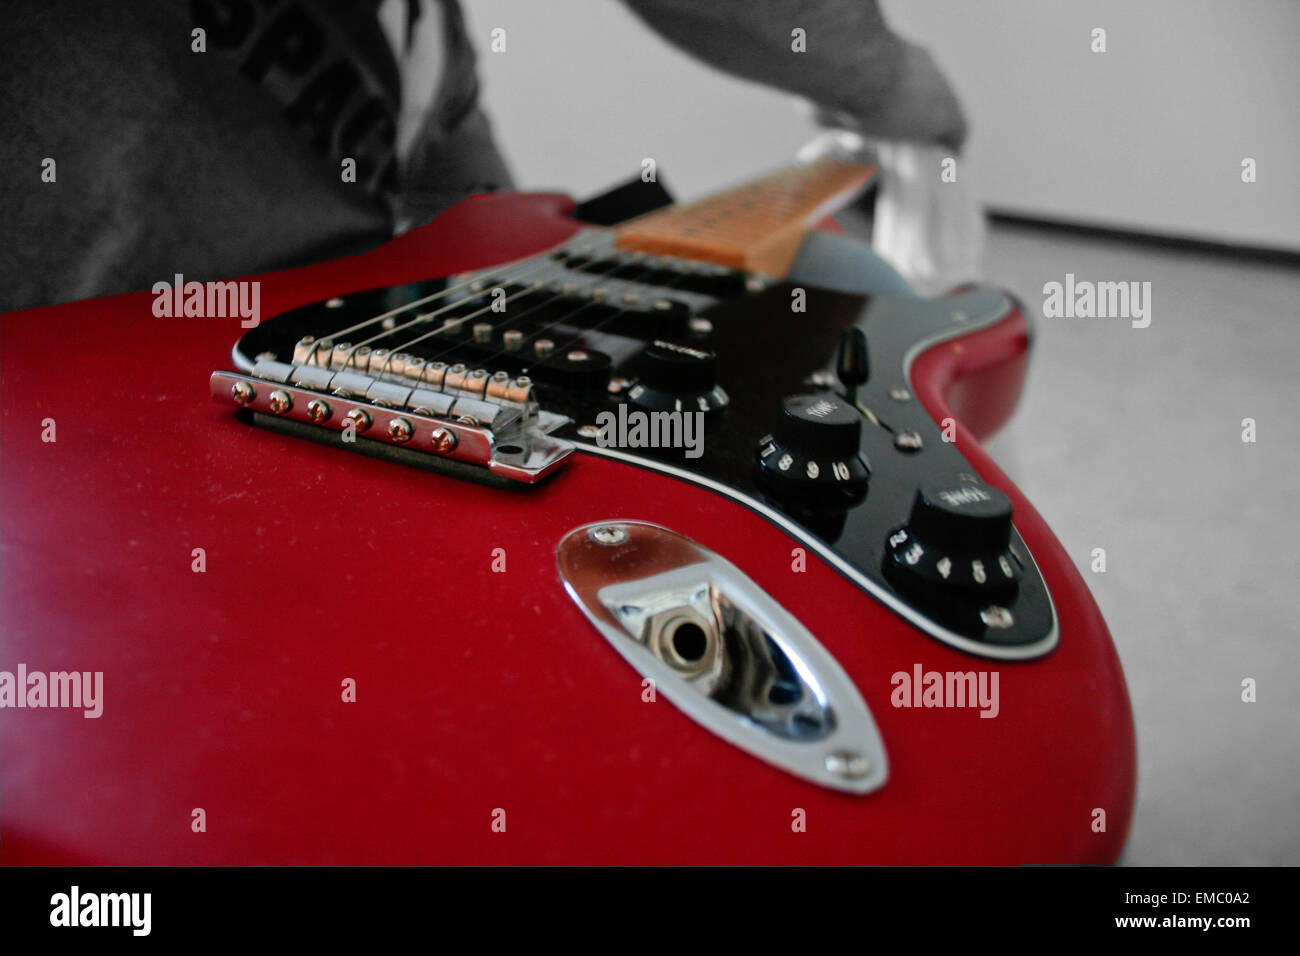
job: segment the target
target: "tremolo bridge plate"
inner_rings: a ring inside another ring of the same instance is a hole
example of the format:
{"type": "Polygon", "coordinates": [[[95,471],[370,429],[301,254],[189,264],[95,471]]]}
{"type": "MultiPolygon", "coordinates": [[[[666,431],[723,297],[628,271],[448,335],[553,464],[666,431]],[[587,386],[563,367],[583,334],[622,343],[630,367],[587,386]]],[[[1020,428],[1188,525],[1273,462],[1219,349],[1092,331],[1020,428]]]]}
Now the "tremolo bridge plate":
{"type": "Polygon", "coordinates": [[[210,383],[212,397],[264,416],[268,423],[276,420],[338,432],[343,443],[383,443],[407,454],[407,460],[446,461],[485,469],[492,477],[528,484],[539,482],[566,463],[573,450],[573,444],[548,434],[570,420],[562,416],[534,409],[499,406],[473,398],[433,393],[422,399],[417,390],[397,388],[377,382],[360,395],[343,388],[311,388],[293,381],[291,366],[281,363],[258,363],[253,372],[266,371],[262,376],[223,371],[213,372],[210,383]]]}

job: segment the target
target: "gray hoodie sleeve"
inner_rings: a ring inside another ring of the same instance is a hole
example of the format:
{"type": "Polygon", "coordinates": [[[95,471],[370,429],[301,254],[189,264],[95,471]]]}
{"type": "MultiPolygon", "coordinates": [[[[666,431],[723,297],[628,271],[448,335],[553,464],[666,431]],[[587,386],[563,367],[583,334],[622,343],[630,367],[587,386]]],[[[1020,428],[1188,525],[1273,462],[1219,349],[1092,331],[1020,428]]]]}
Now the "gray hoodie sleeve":
{"type": "Polygon", "coordinates": [[[955,94],[926,51],[891,32],[874,0],[623,0],[628,8],[671,43],[724,72],[808,98],[828,111],[840,114],[863,132],[880,138],[937,142],[957,149],[965,139],[966,125],[955,94]],[[796,51],[796,30],[803,30],[804,52],[796,51]]]}

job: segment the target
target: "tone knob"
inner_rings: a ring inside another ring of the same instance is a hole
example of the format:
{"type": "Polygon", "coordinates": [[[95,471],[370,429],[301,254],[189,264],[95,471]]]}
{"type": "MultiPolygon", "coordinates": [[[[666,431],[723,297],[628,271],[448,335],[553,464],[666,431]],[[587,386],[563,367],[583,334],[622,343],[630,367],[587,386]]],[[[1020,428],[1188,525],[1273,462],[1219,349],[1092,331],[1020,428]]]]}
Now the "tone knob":
{"type": "Polygon", "coordinates": [[[638,364],[640,374],[636,384],[627,392],[630,403],[646,409],[675,411],[714,411],[728,404],[728,395],[716,382],[716,354],[710,350],[657,339],[640,356],[638,364]]]}
{"type": "Polygon", "coordinates": [[[997,489],[967,477],[924,483],[916,492],[906,526],[890,534],[887,544],[886,568],[894,579],[940,593],[965,592],[975,596],[988,596],[1015,588],[1023,574],[1020,562],[1010,548],[1013,507],[1009,498],[997,489]]]}
{"type": "Polygon", "coordinates": [[[781,416],[774,428],[774,436],[779,444],[789,449],[796,449],[810,456],[834,459],[849,458],[858,453],[863,415],[832,392],[807,395],[790,396],[783,400],[781,416]]]}
{"type": "Polygon", "coordinates": [[[1009,498],[998,489],[984,484],[963,480],[928,482],[917,489],[907,525],[918,537],[937,545],[961,552],[992,552],[1004,550],[1010,543],[1013,507],[1009,498]]]}
{"type": "Polygon", "coordinates": [[[780,498],[811,506],[845,506],[861,499],[867,490],[870,467],[860,452],[862,416],[856,409],[831,392],[786,397],[783,401],[781,414],[771,433],[760,441],[759,454],[760,473],[766,486],[780,498]]]}

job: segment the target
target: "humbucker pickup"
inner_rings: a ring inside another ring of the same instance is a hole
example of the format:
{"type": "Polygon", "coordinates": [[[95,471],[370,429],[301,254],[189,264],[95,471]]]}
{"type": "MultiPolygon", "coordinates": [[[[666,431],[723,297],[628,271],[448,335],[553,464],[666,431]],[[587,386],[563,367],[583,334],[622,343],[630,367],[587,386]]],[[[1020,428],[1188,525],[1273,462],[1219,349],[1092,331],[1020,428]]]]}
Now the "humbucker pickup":
{"type": "Polygon", "coordinates": [[[485,468],[491,475],[526,484],[537,483],[565,464],[574,445],[550,434],[571,419],[539,409],[528,380],[457,367],[445,371],[437,384],[425,376],[409,377],[388,366],[372,376],[351,365],[340,368],[265,360],[257,362],[249,374],[216,370],[209,381],[213,398],[268,417],[338,432],[343,443],[377,442],[428,457],[428,464],[441,460],[485,468]]]}

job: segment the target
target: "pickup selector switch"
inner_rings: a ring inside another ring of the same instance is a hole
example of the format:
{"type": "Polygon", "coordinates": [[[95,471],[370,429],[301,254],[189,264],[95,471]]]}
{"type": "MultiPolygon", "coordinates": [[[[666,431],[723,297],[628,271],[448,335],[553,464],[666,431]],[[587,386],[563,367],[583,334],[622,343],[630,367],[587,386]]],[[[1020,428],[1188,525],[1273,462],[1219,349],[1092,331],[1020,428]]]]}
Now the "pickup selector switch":
{"type": "Polygon", "coordinates": [[[885,563],[888,576],[910,590],[920,590],[935,596],[961,594],[975,600],[1005,595],[1015,590],[1023,574],[1022,564],[1010,548],[1013,504],[1003,492],[982,483],[963,478],[924,483],[915,494],[908,522],[888,536],[885,563]]]}
{"type": "Polygon", "coordinates": [[[845,507],[861,499],[867,492],[870,468],[860,449],[863,415],[837,395],[826,392],[786,397],[783,401],[781,414],[771,433],[760,441],[758,452],[760,475],[771,492],[782,501],[813,508],[845,507]]]}

